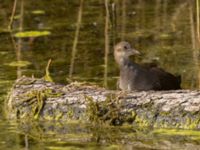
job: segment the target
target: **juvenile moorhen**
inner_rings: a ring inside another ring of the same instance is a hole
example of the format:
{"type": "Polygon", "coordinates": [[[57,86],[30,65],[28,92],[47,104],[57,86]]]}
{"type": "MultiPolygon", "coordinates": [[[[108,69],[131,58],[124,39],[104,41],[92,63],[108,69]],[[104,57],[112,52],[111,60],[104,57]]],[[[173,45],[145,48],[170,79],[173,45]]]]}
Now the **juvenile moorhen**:
{"type": "Polygon", "coordinates": [[[128,56],[140,54],[140,52],[135,49],[131,48],[131,45],[127,42],[123,41],[119,43],[114,47],[114,56],[116,61],[120,68],[119,88],[124,91],[128,91],[137,90],[141,91],[154,90],[172,90],[181,89],[180,85],[181,83],[181,77],[179,76],[175,76],[170,73],[167,72],[162,69],[155,66],[156,65],[145,67],[143,66],[131,61],[128,56]]]}

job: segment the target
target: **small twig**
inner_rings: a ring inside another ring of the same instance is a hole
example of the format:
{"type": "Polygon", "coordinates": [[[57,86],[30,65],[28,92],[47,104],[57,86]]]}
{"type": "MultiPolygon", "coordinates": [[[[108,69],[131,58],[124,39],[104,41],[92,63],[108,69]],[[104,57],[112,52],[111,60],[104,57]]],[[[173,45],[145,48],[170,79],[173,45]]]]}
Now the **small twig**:
{"type": "Polygon", "coordinates": [[[50,75],[49,68],[51,63],[51,59],[50,58],[45,69],[45,74],[44,78],[46,81],[53,82],[53,80],[50,75]]]}
{"type": "Polygon", "coordinates": [[[50,59],[49,58],[47,65],[45,69],[46,73],[46,75],[50,75],[49,70],[50,65],[52,60],[50,59]]]}

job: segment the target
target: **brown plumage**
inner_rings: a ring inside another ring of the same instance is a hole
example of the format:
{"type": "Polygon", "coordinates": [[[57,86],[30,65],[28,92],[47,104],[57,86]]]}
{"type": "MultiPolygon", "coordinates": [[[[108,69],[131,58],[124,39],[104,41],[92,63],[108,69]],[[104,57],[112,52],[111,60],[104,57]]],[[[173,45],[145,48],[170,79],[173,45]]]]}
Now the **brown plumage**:
{"type": "Polygon", "coordinates": [[[181,77],[179,76],[175,76],[170,73],[167,72],[160,68],[159,68],[155,65],[150,65],[147,67],[145,67],[136,63],[132,62],[129,58],[129,56],[134,55],[140,54],[140,52],[132,48],[128,42],[123,41],[119,43],[114,47],[114,56],[116,61],[120,68],[119,88],[124,91],[141,90],[145,90],[143,91],[150,90],[173,90],[180,89],[181,77]]]}

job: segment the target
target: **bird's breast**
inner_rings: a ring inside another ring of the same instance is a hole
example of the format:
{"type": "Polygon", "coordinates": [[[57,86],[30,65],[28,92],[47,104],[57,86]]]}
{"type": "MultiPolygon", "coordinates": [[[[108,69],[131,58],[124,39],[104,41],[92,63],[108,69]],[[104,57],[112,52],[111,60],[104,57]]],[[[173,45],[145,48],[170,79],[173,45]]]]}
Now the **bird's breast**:
{"type": "Polygon", "coordinates": [[[137,70],[136,70],[131,66],[124,66],[126,67],[122,67],[124,68],[120,70],[120,80],[119,85],[120,89],[128,91],[130,91],[134,89],[133,85],[134,87],[135,80],[137,77],[137,70]]]}

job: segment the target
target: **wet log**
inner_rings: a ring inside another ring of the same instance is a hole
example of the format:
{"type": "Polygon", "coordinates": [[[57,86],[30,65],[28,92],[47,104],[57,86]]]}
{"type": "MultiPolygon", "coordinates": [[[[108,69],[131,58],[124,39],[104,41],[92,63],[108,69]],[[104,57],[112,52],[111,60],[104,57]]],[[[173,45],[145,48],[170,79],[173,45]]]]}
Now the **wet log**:
{"type": "Polygon", "coordinates": [[[161,91],[144,91],[140,92],[136,91],[130,92],[124,92],[109,90],[92,85],[75,82],[67,85],[63,85],[45,81],[42,79],[23,77],[16,80],[10,92],[5,104],[5,111],[7,119],[34,120],[55,120],[66,121],[77,120],[82,122],[103,123],[113,125],[117,125],[130,124],[139,127],[173,128],[194,129],[200,129],[200,91],[196,90],[183,90],[161,91]]]}

